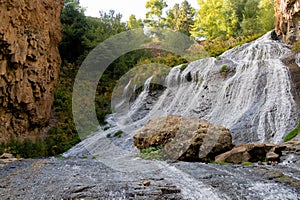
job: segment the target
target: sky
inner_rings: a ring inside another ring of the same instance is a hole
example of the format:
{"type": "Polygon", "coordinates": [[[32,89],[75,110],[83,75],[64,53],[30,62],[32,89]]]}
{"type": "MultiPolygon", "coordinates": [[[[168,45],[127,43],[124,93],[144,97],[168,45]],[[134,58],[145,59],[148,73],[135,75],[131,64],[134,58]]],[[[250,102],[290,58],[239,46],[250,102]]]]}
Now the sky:
{"type": "MultiPolygon", "coordinates": [[[[145,7],[147,0],[80,0],[80,5],[85,8],[86,8],[86,10],[85,14],[88,16],[99,17],[99,12],[100,10],[106,12],[110,10],[114,10],[118,13],[121,13],[123,16],[123,21],[127,21],[128,20],[130,15],[132,14],[136,15],[137,18],[141,18],[144,19],[145,17],[146,9],[145,7]]],[[[179,3],[179,4],[184,0],[166,0],[167,4],[168,4],[168,8],[172,8],[175,3],[179,3]]],[[[199,7],[197,0],[188,0],[188,1],[194,8],[198,9],[199,7]]]]}

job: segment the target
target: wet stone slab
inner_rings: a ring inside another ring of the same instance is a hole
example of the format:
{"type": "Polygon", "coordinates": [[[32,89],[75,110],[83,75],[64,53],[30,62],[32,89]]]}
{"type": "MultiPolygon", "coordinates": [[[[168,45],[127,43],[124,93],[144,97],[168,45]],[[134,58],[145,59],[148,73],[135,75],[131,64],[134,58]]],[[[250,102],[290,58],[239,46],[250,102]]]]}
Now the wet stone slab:
{"type": "Polygon", "coordinates": [[[25,160],[7,164],[2,168],[0,168],[0,199],[90,199],[176,199],[183,199],[180,193],[180,189],[163,178],[153,173],[145,174],[120,172],[112,169],[101,163],[96,160],[88,159],[64,160],[54,159],[36,160],[25,160]],[[149,182],[149,185],[142,185],[145,181],[149,182]]]}

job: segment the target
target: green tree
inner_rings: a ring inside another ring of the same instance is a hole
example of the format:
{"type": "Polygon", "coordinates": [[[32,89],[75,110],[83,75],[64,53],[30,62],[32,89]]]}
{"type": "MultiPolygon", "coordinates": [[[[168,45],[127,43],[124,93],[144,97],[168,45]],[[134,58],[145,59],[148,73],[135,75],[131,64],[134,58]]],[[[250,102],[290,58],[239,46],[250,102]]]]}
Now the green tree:
{"type": "Polygon", "coordinates": [[[146,15],[146,19],[145,21],[148,26],[158,28],[163,28],[165,25],[165,19],[163,16],[163,9],[167,7],[167,3],[163,0],[148,0],[146,3],[146,8],[147,10],[146,15]]]}
{"type": "Polygon", "coordinates": [[[131,14],[127,23],[128,28],[131,29],[141,28],[143,27],[143,23],[141,19],[136,19],[136,16],[132,14],[132,16],[131,14]]]}
{"type": "Polygon", "coordinates": [[[258,8],[258,7],[260,0],[248,0],[245,5],[245,7],[243,11],[243,20],[241,24],[243,35],[252,35],[256,33],[260,32],[260,28],[259,23],[257,19],[259,9],[258,8]]]}
{"type": "Polygon", "coordinates": [[[171,9],[167,11],[167,15],[166,22],[167,27],[173,30],[177,29],[176,28],[176,23],[178,20],[177,21],[179,14],[180,16],[180,6],[177,2],[171,9]]]}
{"type": "Polygon", "coordinates": [[[200,3],[200,8],[198,11],[197,19],[196,20],[192,31],[191,32],[192,35],[196,37],[204,37],[208,39],[213,39],[220,36],[226,36],[227,30],[226,22],[226,18],[224,14],[224,8],[225,8],[223,0],[198,0],[199,5],[200,3]]]}
{"type": "Polygon", "coordinates": [[[275,15],[274,4],[274,0],[261,0],[258,6],[259,10],[258,17],[258,21],[260,24],[262,32],[266,32],[271,30],[274,29],[275,23],[275,15]]]}
{"type": "Polygon", "coordinates": [[[173,30],[181,32],[187,35],[190,35],[191,28],[194,23],[195,11],[195,9],[188,3],[189,2],[185,0],[180,4],[182,5],[177,4],[173,5],[175,6],[167,12],[167,17],[166,21],[167,23],[167,27],[173,30]]]}
{"type": "Polygon", "coordinates": [[[65,60],[69,62],[75,62],[80,55],[83,54],[84,50],[82,42],[82,38],[86,31],[87,27],[87,23],[86,18],[84,14],[84,12],[81,8],[78,3],[78,1],[72,0],[65,0],[65,4],[64,8],[61,13],[61,22],[63,30],[63,34],[62,41],[60,47],[60,54],[63,60],[65,60]]]}

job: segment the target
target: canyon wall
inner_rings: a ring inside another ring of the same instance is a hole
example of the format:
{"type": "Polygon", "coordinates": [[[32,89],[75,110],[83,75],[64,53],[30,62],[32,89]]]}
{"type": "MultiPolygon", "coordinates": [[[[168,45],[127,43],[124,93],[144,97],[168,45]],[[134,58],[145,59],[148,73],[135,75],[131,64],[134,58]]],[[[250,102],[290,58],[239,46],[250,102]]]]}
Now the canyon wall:
{"type": "Polygon", "coordinates": [[[53,90],[57,81],[59,68],[61,62],[58,47],[61,37],[60,13],[63,6],[63,0],[0,0],[0,17],[1,21],[0,26],[0,141],[6,140],[12,135],[26,137],[35,136],[42,133],[42,129],[46,127],[51,116],[51,108],[53,101],[53,90]]]}
{"type": "Polygon", "coordinates": [[[298,0],[275,0],[276,21],[276,29],[277,35],[279,35],[282,39],[284,41],[290,44],[291,44],[300,39],[300,1],[298,0]]]}

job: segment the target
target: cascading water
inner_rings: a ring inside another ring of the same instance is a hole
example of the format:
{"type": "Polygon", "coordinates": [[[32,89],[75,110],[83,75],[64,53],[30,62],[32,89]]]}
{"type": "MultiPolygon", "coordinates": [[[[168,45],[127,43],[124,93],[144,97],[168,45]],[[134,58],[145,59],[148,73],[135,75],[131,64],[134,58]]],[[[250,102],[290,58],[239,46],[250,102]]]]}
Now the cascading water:
{"type": "MultiPolygon", "coordinates": [[[[282,141],[285,134],[292,130],[295,126],[299,117],[297,105],[291,92],[292,84],[288,68],[283,64],[282,59],[291,54],[290,48],[286,45],[277,41],[272,41],[269,33],[261,38],[251,43],[240,46],[226,52],[218,58],[207,58],[190,63],[184,71],[181,71],[180,66],[173,68],[165,80],[166,89],[159,98],[153,105],[153,107],[144,118],[133,123],[139,128],[150,119],[173,114],[187,116],[192,116],[206,119],[211,122],[222,125],[228,128],[232,131],[235,143],[258,142],[263,142],[268,141],[278,143],[282,141]]],[[[142,106],[146,104],[147,99],[143,92],[143,98],[139,98],[134,102],[135,110],[138,110],[137,105],[142,106]]],[[[135,114],[129,109],[129,114],[133,119],[135,114]]]]}
{"type": "MultiPolygon", "coordinates": [[[[125,133],[121,141],[114,141],[118,145],[127,150],[133,150],[133,136],[137,130],[147,123],[150,119],[170,115],[192,116],[205,119],[213,123],[221,125],[230,129],[235,143],[260,142],[268,141],[278,143],[282,141],[284,136],[295,127],[299,118],[298,107],[291,92],[293,86],[288,67],[283,64],[282,60],[292,53],[288,45],[271,39],[271,32],[253,42],[232,49],[224,53],[218,58],[207,58],[192,62],[182,71],[180,66],[172,69],[164,81],[164,90],[156,93],[160,95],[154,98],[149,88],[152,80],[152,75],[145,82],[144,89],[134,102],[130,102],[134,86],[131,79],[125,84],[120,98],[113,99],[113,104],[117,112],[108,117],[107,121],[112,128],[107,131],[101,130],[89,139],[89,151],[101,151],[101,146],[97,145],[96,149],[90,149],[95,147],[91,143],[97,143],[100,134],[104,137],[120,129],[125,133]]],[[[80,149],[73,148],[65,155],[76,155],[80,149]]]]}

